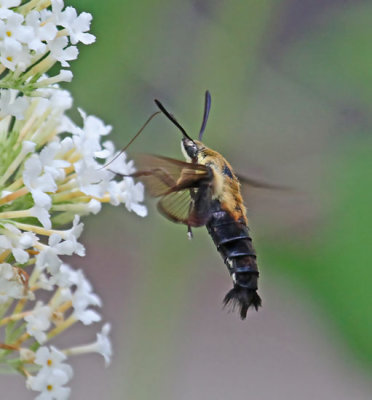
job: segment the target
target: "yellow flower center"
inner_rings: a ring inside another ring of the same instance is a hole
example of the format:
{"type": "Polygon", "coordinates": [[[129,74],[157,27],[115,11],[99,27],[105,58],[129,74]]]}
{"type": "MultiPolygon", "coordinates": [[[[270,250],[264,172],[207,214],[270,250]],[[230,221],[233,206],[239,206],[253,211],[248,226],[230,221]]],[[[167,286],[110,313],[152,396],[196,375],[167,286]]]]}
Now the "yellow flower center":
{"type": "Polygon", "coordinates": [[[52,364],[52,360],[48,359],[47,361],[47,365],[50,367],[52,364]]]}
{"type": "Polygon", "coordinates": [[[12,32],[11,31],[7,31],[6,34],[9,38],[10,37],[12,36],[12,32]]]}
{"type": "Polygon", "coordinates": [[[52,391],[53,389],[53,385],[49,385],[51,384],[47,385],[47,389],[48,391],[52,391]]]}
{"type": "Polygon", "coordinates": [[[9,56],[5,58],[7,59],[7,60],[11,62],[13,61],[13,57],[9,56]]]}

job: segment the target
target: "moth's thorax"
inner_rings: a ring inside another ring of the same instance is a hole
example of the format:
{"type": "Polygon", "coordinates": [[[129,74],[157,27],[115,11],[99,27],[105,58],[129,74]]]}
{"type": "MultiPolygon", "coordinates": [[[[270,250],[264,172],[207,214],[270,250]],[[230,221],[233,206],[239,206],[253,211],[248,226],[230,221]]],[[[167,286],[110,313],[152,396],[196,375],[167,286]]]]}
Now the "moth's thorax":
{"type": "Polygon", "coordinates": [[[213,173],[213,179],[212,183],[213,187],[213,199],[216,199],[220,201],[222,207],[232,215],[237,220],[242,219],[247,223],[246,212],[240,190],[240,184],[229,162],[219,153],[205,146],[202,142],[195,140],[193,143],[197,150],[196,155],[193,160],[190,156],[185,147],[185,141],[182,142],[182,151],[187,162],[193,162],[210,167],[213,173]]]}

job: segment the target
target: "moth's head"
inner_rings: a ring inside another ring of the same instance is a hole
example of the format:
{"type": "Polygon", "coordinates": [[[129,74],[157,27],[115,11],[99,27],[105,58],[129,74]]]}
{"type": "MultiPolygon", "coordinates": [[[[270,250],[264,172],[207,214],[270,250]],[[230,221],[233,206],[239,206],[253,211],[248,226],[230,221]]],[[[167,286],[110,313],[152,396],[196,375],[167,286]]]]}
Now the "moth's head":
{"type": "Polygon", "coordinates": [[[198,155],[204,147],[203,143],[197,140],[190,140],[189,138],[183,137],[182,141],[181,142],[181,149],[184,156],[186,160],[190,162],[195,161],[198,159],[198,155]]]}
{"type": "Polygon", "coordinates": [[[206,91],[205,95],[205,99],[204,112],[202,123],[199,134],[199,140],[194,140],[190,137],[182,126],[178,122],[173,115],[168,112],[165,108],[159,101],[155,99],[155,102],[161,111],[177,126],[182,133],[183,137],[181,143],[181,148],[184,155],[187,161],[194,161],[194,162],[198,160],[198,155],[205,147],[202,142],[201,142],[208,118],[211,104],[211,97],[209,91],[206,91]]]}

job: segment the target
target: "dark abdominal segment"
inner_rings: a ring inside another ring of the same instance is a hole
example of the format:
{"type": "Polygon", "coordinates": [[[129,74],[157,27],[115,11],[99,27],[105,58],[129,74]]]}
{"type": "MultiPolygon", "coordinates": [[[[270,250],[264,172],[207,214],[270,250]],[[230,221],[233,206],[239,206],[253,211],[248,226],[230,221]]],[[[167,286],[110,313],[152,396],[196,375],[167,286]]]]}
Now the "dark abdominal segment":
{"type": "Polygon", "coordinates": [[[226,265],[234,283],[234,287],[226,295],[224,301],[225,305],[231,304],[233,309],[237,307],[239,308],[241,318],[245,319],[249,307],[252,306],[257,310],[261,304],[261,300],[257,292],[258,270],[256,260],[256,254],[252,244],[252,240],[249,234],[249,230],[244,221],[236,221],[229,213],[222,209],[219,201],[215,200],[212,206],[213,210],[212,215],[206,226],[214,242],[226,265]]]}

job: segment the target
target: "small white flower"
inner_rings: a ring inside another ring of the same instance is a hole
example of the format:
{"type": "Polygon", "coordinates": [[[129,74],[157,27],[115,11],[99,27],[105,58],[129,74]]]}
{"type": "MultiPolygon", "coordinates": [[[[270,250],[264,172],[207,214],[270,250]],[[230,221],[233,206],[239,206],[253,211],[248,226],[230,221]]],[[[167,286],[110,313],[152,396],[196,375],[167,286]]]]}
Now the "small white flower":
{"type": "Polygon", "coordinates": [[[38,219],[43,226],[43,227],[47,229],[51,229],[51,222],[50,215],[46,208],[44,208],[39,206],[35,206],[30,209],[30,215],[38,219]]]}
{"type": "Polygon", "coordinates": [[[25,186],[29,189],[31,193],[36,206],[48,209],[51,207],[51,197],[45,192],[54,192],[57,190],[57,186],[54,180],[52,175],[43,171],[43,166],[39,156],[34,154],[25,162],[25,166],[23,174],[23,178],[25,186]]]}
{"type": "Polygon", "coordinates": [[[57,369],[63,371],[69,379],[73,376],[73,372],[72,367],[62,362],[67,359],[66,355],[53,346],[51,346],[49,350],[46,346],[42,346],[36,351],[35,356],[34,363],[42,367],[45,371],[53,372],[52,371],[57,369]]]}
{"type": "Polygon", "coordinates": [[[76,44],[80,42],[87,45],[93,43],[95,40],[95,36],[87,32],[90,28],[90,24],[92,19],[92,15],[90,13],[82,12],[78,17],[75,9],[71,7],[67,7],[65,12],[65,16],[64,20],[65,22],[65,26],[69,33],[71,42],[72,44],[76,44]]]}
{"type": "Polygon", "coordinates": [[[83,223],[80,223],[80,217],[79,215],[75,215],[72,228],[68,229],[61,233],[62,237],[67,241],[65,242],[70,242],[69,245],[71,245],[74,253],[80,256],[84,256],[85,254],[85,249],[83,245],[77,241],[77,240],[80,236],[82,232],[84,225],[83,223]]]}
{"type": "Polygon", "coordinates": [[[89,213],[98,214],[100,211],[102,207],[102,204],[98,201],[94,199],[92,199],[88,204],[87,210],[89,213]]]}
{"type": "Polygon", "coordinates": [[[101,119],[97,117],[92,115],[88,115],[82,108],[78,108],[79,113],[83,120],[83,128],[79,128],[75,133],[79,134],[84,142],[85,140],[87,144],[90,144],[91,148],[90,153],[100,149],[101,147],[100,141],[100,137],[108,135],[113,128],[109,125],[105,125],[101,119]]]}
{"type": "Polygon", "coordinates": [[[126,162],[127,157],[125,153],[119,154],[121,153],[116,153],[114,156],[112,161],[108,160],[109,164],[109,170],[115,173],[122,175],[130,175],[134,173],[136,171],[133,160],[126,162]]]}
{"type": "Polygon", "coordinates": [[[14,41],[6,41],[0,42],[0,62],[7,68],[13,71],[18,68],[22,71],[24,71],[30,63],[30,56],[29,52],[26,47],[21,45],[18,41],[12,40],[14,41]]]}
{"type": "Polygon", "coordinates": [[[94,116],[89,116],[81,109],[79,109],[80,114],[83,119],[84,124],[82,129],[75,126],[73,131],[74,135],[73,138],[76,148],[83,154],[85,163],[89,164],[93,164],[93,158],[96,157],[102,158],[102,151],[108,155],[109,143],[103,149],[101,142],[101,137],[107,135],[111,132],[112,128],[110,125],[105,125],[102,120],[94,116]]]}
{"type": "Polygon", "coordinates": [[[67,37],[63,36],[62,37],[58,37],[54,39],[48,43],[49,48],[51,57],[60,62],[63,67],[68,67],[69,65],[68,61],[75,60],[77,57],[79,52],[76,46],[68,46],[68,41],[67,37]]]}
{"type": "Polygon", "coordinates": [[[83,130],[85,135],[87,139],[99,139],[100,136],[105,136],[110,133],[112,129],[112,125],[105,125],[101,119],[95,116],[91,115],[87,115],[83,109],[77,108],[83,120],[84,125],[83,130]]]}
{"type": "Polygon", "coordinates": [[[72,139],[70,137],[66,137],[59,143],[59,147],[60,149],[58,153],[57,152],[57,156],[59,156],[63,155],[68,152],[74,148],[72,139]]]}
{"type": "Polygon", "coordinates": [[[24,297],[24,287],[25,289],[24,283],[18,272],[16,268],[13,268],[10,264],[4,263],[0,265],[0,304],[4,303],[10,298],[14,298],[19,299],[24,297]]]}
{"type": "Polygon", "coordinates": [[[57,256],[62,254],[58,245],[62,239],[60,235],[56,234],[53,234],[49,237],[48,246],[45,245],[39,253],[36,258],[36,268],[42,270],[46,268],[52,274],[56,274],[59,270],[59,269],[62,264],[62,260],[57,256]]]}
{"type": "Polygon", "coordinates": [[[37,282],[38,289],[39,288],[47,291],[51,291],[55,288],[56,282],[54,276],[49,277],[45,274],[42,271],[38,277],[37,282]]]}
{"type": "Polygon", "coordinates": [[[77,319],[81,321],[85,325],[89,325],[94,322],[97,322],[101,320],[101,316],[94,310],[87,308],[93,306],[101,306],[101,301],[99,297],[92,291],[92,287],[89,281],[85,277],[82,271],[78,270],[79,271],[73,271],[73,274],[70,270],[70,277],[71,281],[76,288],[72,295],[72,302],[74,310],[74,314],[77,319]]]}
{"type": "Polygon", "coordinates": [[[53,112],[53,116],[59,119],[63,114],[66,111],[72,107],[73,101],[71,94],[68,91],[59,89],[55,87],[47,89],[40,90],[48,99],[47,103],[47,107],[53,112]]]}
{"type": "Polygon", "coordinates": [[[111,342],[109,336],[109,334],[111,330],[111,325],[107,322],[102,328],[101,332],[97,334],[97,340],[95,343],[95,347],[94,351],[98,352],[100,354],[104,357],[106,366],[110,365],[112,353],[112,347],[111,342]]]}
{"type": "Polygon", "coordinates": [[[61,70],[59,74],[55,77],[58,81],[59,82],[71,82],[73,77],[73,73],[69,70],[61,70]]]}
{"type": "Polygon", "coordinates": [[[26,316],[24,319],[26,322],[26,329],[28,333],[32,336],[40,343],[44,343],[47,337],[45,331],[49,329],[51,325],[51,318],[52,312],[50,306],[43,306],[42,302],[38,302],[35,307],[32,311],[30,315],[26,316]]]}
{"type": "Polygon", "coordinates": [[[94,153],[95,158],[104,159],[108,159],[106,158],[112,157],[115,151],[115,147],[113,142],[109,140],[104,142],[103,143],[102,145],[103,149],[94,153]]]}
{"type": "Polygon", "coordinates": [[[111,329],[111,325],[107,322],[102,328],[100,333],[97,333],[97,337],[96,341],[90,344],[79,346],[73,347],[64,351],[68,355],[72,355],[88,353],[96,353],[101,354],[104,358],[106,367],[110,365],[112,353],[112,347],[109,335],[111,329]]]}
{"type": "Polygon", "coordinates": [[[13,12],[7,17],[6,21],[0,19],[0,38],[5,42],[16,41],[22,43],[27,43],[31,40],[33,36],[33,32],[32,28],[27,26],[23,25],[24,17],[20,14],[13,12]]]}
{"type": "Polygon", "coordinates": [[[38,54],[45,53],[47,45],[46,47],[45,41],[50,41],[56,37],[58,31],[55,25],[51,22],[43,23],[42,24],[41,15],[37,10],[31,10],[26,16],[26,24],[33,29],[32,39],[28,43],[28,47],[33,50],[38,54]]]}
{"type": "Polygon", "coordinates": [[[108,184],[110,177],[110,173],[106,170],[101,168],[99,164],[92,160],[83,159],[73,164],[77,175],[77,183],[80,190],[84,193],[90,196],[100,198],[104,195],[107,189],[108,184]]]}
{"type": "Polygon", "coordinates": [[[26,232],[22,233],[18,228],[11,224],[4,224],[3,227],[0,226],[0,245],[0,253],[6,250],[11,250],[13,255],[17,262],[23,264],[27,262],[29,258],[29,254],[24,250],[32,247],[36,244],[37,240],[36,236],[30,232],[26,232]]]}
{"type": "Polygon", "coordinates": [[[109,189],[110,196],[110,200],[111,204],[116,205],[120,203],[124,203],[126,207],[129,211],[134,211],[138,215],[144,217],[147,215],[147,209],[143,204],[138,204],[144,200],[144,187],[141,182],[135,183],[132,178],[128,177],[129,178],[125,178],[120,182],[110,182],[109,189]]]}
{"type": "MultiPolygon", "coordinates": [[[[64,288],[68,288],[72,286],[73,285],[73,281],[72,276],[73,276],[77,273],[67,264],[62,264],[60,267],[59,271],[55,276],[56,283],[59,287],[64,288]]],[[[70,300],[72,296],[72,292],[68,290],[67,292],[65,291],[67,299],[65,300],[70,300]]]]}
{"type": "Polygon", "coordinates": [[[37,83],[37,86],[43,88],[41,87],[45,87],[61,82],[71,82],[73,75],[71,71],[67,70],[61,70],[60,73],[54,76],[46,78],[46,77],[41,78],[37,83]]]}
{"type": "Polygon", "coordinates": [[[56,275],[56,281],[58,286],[62,288],[63,297],[63,301],[71,301],[73,294],[73,289],[77,280],[78,270],[74,270],[70,265],[66,264],[62,264],[60,270],[56,275]]]}
{"type": "Polygon", "coordinates": [[[45,146],[40,153],[40,161],[45,172],[50,174],[54,180],[63,180],[65,177],[65,172],[64,168],[68,167],[71,164],[67,161],[59,159],[58,160],[56,156],[60,150],[61,143],[57,142],[52,142],[45,146]]]}
{"type": "Polygon", "coordinates": [[[7,18],[14,12],[8,9],[10,8],[15,7],[16,7],[21,4],[21,0],[1,0],[0,5],[0,18],[7,18]]]}
{"type": "Polygon", "coordinates": [[[89,30],[92,17],[91,14],[84,12],[77,16],[76,10],[72,7],[67,7],[63,12],[63,1],[59,0],[52,0],[52,7],[53,15],[56,20],[57,24],[62,26],[67,29],[70,36],[71,43],[76,45],[79,41],[85,44],[90,44],[94,42],[95,38],[93,34],[85,33],[89,30]]]}
{"type": "Polygon", "coordinates": [[[25,97],[16,97],[17,91],[6,89],[8,90],[2,89],[0,91],[0,118],[3,118],[9,115],[15,116],[16,118],[21,120],[24,119],[24,113],[27,108],[29,104],[29,100],[25,97]]]}
{"type": "Polygon", "coordinates": [[[81,256],[85,254],[83,245],[82,245],[76,241],[80,234],[84,224],[78,224],[78,218],[75,218],[75,223],[72,228],[65,233],[66,240],[62,240],[62,236],[55,233],[49,237],[48,245],[43,245],[42,249],[36,257],[36,267],[41,270],[47,269],[49,273],[53,275],[57,274],[62,264],[62,262],[58,255],[71,255],[75,253],[81,256]]]}
{"type": "Polygon", "coordinates": [[[70,211],[78,215],[83,216],[91,214],[91,213],[96,214],[101,210],[102,206],[101,202],[98,201],[94,199],[90,200],[89,203],[83,202],[82,202],[74,204],[71,205],[70,211]]]}
{"type": "Polygon", "coordinates": [[[65,400],[69,398],[71,389],[63,386],[70,380],[70,376],[66,374],[64,370],[60,368],[55,368],[50,371],[42,368],[36,376],[32,376],[28,377],[27,382],[27,387],[32,390],[42,392],[34,400],[65,400]]]}

